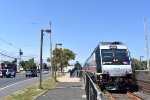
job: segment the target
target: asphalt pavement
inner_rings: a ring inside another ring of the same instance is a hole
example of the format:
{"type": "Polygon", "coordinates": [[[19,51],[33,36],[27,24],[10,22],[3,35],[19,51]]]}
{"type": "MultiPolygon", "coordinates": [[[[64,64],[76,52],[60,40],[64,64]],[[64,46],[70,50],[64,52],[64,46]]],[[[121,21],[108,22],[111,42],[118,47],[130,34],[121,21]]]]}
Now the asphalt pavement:
{"type": "MultiPolygon", "coordinates": [[[[50,90],[45,93],[34,100],[86,100],[85,93],[85,89],[83,87],[83,82],[81,81],[75,82],[71,81],[73,82],[60,82],[57,86],[50,90]]],[[[72,77],[71,75],[72,80],[76,80],[75,75],[76,77],[75,73],[76,75],[76,70],[74,74],[73,75],[72,77]]],[[[68,74],[68,81],[70,77],[68,74]]]]}
{"type": "MultiPolygon", "coordinates": [[[[16,92],[27,88],[28,87],[29,87],[34,84],[39,82],[39,77],[30,77],[26,78],[24,74],[20,75],[16,75],[16,76],[15,78],[11,77],[13,78],[5,78],[7,77],[0,78],[0,99],[5,97],[6,96],[11,95],[11,94],[16,92]]],[[[43,75],[42,79],[45,80],[49,78],[50,74],[43,74],[43,75]]]]}

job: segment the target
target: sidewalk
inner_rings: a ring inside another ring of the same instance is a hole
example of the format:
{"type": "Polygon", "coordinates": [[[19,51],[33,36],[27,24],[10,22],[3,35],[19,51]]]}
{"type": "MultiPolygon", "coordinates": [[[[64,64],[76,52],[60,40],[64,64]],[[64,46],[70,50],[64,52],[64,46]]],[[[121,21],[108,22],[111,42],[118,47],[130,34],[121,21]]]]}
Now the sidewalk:
{"type": "Polygon", "coordinates": [[[70,74],[68,72],[65,76],[61,77],[58,78],[59,82],[60,82],[56,87],[48,91],[44,94],[37,98],[36,100],[86,100],[85,95],[85,90],[83,88],[83,82],[79,79],[81,78],[75,78],[77,77],[70,78],[70,74]]]}

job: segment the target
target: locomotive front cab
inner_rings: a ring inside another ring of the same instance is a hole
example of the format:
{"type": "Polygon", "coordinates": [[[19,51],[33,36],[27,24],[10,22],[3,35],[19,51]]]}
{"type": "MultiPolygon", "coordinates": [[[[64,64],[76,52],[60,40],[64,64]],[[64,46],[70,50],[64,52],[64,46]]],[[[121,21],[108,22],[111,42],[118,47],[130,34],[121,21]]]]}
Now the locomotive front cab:
{"type": "Polygon", "coordinates": [[[131,67],[130,54],[126,46],[127,45],[116,45],[112,44],[114,45],[109,45],[101,47],[101,60],[102,68],[101,83],[100,83],[103,89],[105,86],[105,89],[110,90],[125,90],[127,87],[130,79],[128,79],[130,75],[131,77],[132,75],[132,71],[131,67]]]}

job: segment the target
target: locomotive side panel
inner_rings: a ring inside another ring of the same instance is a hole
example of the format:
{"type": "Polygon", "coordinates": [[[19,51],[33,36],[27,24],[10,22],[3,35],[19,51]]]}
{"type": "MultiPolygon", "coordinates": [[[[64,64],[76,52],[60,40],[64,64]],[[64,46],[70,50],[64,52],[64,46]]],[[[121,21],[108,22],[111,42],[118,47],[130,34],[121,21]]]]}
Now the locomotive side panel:
{"type": "Polygon", "coordinates": [[[95,51],[96,57],[95,55],[96,59],[96,63],[97,73],[101,73],[102,71],[101,60],[100,53],[100,49],[99,45],[98,45],[95,51]]]}

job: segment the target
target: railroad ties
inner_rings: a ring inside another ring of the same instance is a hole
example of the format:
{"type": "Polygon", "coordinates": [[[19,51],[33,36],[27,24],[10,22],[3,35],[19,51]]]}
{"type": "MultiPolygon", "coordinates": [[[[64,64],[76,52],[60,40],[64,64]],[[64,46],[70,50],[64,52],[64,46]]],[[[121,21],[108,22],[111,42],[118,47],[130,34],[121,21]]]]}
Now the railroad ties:
{"type": "Polygon", "coordinates": [[[106,92],[106,96],[109,97],[110,100],[133,100],[131,99],[136,100],[144,100],[142,98],[130,92],[124,93],[126,94],[120,93],[111,93],[107,91],[106,92]]]}
{"type": "Polygon", "coordinates": [[[150,93],[150,81],[148,80],[144,80],[138,79],[137,82],[139,89],[145,92],[150,93]]]}

